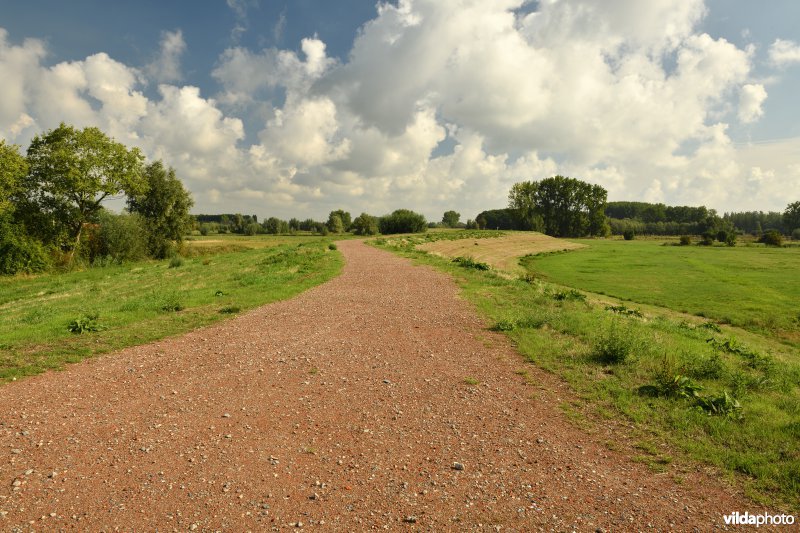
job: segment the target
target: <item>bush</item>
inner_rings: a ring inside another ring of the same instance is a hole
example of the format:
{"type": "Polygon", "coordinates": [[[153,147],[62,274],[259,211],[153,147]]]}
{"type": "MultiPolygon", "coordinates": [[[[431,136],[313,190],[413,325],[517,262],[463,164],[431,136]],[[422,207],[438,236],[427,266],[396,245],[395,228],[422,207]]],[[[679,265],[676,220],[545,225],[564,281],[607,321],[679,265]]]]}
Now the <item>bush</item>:
{"type": "Polygon", "coordinates": [[[99,316],[96,312],[91,314],[86,314],[74,319],[68,324],[67,329],[74,334],[82,334],[88,332],[95,332],[107,329],[98,323],[99,316]]]}
{"type": "Polygon", "coordinates": [[[465,268],[469,268],[479,270],[487,271],[491,268],[488,264],[481,262],[476,261],[470,257],[464,257],[460,256],[453,259],[452,262],[456,263],[465,268]]]}
{"type": "Polygon", "coordinates": [[[692,243],[692,239],[691,236],[687,235],[680,235],[679,245],[684,246],[690,245],[692,243]]]}
{"type": "Polygon", "coordinates": [[[353,220],[351,228],[356,235],[374,235],[378,233],[378,218],[365,213],[363,213],[353,220]]]}
{"type": "MultiPolygon", "coordinates": [[[[107,259],[115,263],[121,264],[125,261],[135,261],[143,259],[147,256],[148,236],[143,219],[138,215],[121,214],[119,215],[105,211],[99,216],[98,246],[96,252],[100,259],[107,259]]],[[[93,262],[97,258],[92,258],[93,262]]]]}
{"type": "Polygon", "coordinates": [[[759,242],[763,243],[768,246],[776,246],[780,247],[783,243],[783,235],[779,231],[775,230],[769,230],[763,234],[759,240],[759,242]]]}
{"type": "Polygon", "coordinates": [[[331,250],[337,250],[338,248],[336,244],[335,243],[331,243],[328,245],[328,249],[331,250]]]}
{"type": "Polygon", "coordinates": [[[729,235],[729,232],[725,230],[719,230],[717,233],[716,238],[718,242],[722,243],[726,243],[729,235]]]}
{"type": "Polygon", "coordinates": [[[727,234],[725,241],[726,245],[730,247],[734,247],[736,245],[737,239],[737,235],[733,232],[731,232],[727,234]]]}
{"type": "Polygon", "coordinates": [[[791,236],[792,240],[800,240],[800,228],[796,228],[791,232],[791,236]]]}
{"type": "Polygon", "coordinates": [[[427,229],[427,224],[424,216],[407,209],[399,209],[388,215],[380,218],[379,223],[379,229],[382,234],[413,233],[424,233],[427,229]]]}
{"type": "Polygon", "coordinates": [[[698,244],[702,245],[703,246],[709,246],[713,245],[716,236],[713,232],[707,231],[702,234],[702,238],[700,242],[698,244]]]}
{"type": "Polygon", "coordinates": [[[630,360],[634,355],[637,345],[629,331],[621,331],[614,321],[604,336],[598,339],[595,345],[593,356],[600,362],[606,364],[620,364],[630,360]]]}
{"type": "Polygon", "coordinates": [[[623,239],[627,241],[634,240],[635,237],[635,233],[632,229],[628,229],[623,232],[623,239]]]}
{"type": "Polygon", "coordinates": [[[42,244],[36,240],[24,234],[16,227],[9,225],[0,226],[0,274],[9,275],[20,273],[33,273],[45,271],[50,267],[50,260],[42,244]]]}
{"type": "Polygon", "coordinates": [[[169,264],[169,268],[178,268],[182,266],[183,266],[184,262],[183,258],[179,255],[174,255],[170,260],[169,264]]]}

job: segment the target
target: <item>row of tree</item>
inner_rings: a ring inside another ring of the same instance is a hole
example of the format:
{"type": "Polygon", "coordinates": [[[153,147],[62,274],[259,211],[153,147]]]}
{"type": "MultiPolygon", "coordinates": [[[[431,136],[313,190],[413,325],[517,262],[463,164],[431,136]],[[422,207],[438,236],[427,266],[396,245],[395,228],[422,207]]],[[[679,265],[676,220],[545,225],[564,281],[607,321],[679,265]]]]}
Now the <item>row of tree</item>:
{"type": "Polygon", "coordinates": [[[62,123],[59,127],[34,137],[24,157],[18,147],[0,140],[0,273],[32,272],[46,269],[54,262],[70,264],[78,258],[94,261],[99,258],[130,258],[131,250],[154,257],[167,257],[191,225],[190,208],[194,203],[172,169],[157,161],[147,164],[139,150],[114,141],[97,128],[90,127],[80,130],[62,123]],[[107,198],[126,198],[127,213],[120,215],[106,213],[102,204],[107,198]],[[142,246],[134,245],[129,241],[138,235],[142,246]],[[115,238],[126,243],[111,242],[115,238]]]}

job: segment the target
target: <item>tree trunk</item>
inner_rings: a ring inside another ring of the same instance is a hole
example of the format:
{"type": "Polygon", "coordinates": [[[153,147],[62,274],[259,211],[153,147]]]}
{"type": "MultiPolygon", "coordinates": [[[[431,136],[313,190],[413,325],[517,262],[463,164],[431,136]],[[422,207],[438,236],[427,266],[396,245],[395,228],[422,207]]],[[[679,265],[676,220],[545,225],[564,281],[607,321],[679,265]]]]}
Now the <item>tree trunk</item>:
{"type": "Polygon", "coordinates": [[[82,230],[84,223],[81,223],[78,228],[78,230],[75,239],[75,243],[70,253],[69,258],[69,265],[71,267],[73,262],[75,253],[78,248],[80,244],[80,241],[82,230]]]}

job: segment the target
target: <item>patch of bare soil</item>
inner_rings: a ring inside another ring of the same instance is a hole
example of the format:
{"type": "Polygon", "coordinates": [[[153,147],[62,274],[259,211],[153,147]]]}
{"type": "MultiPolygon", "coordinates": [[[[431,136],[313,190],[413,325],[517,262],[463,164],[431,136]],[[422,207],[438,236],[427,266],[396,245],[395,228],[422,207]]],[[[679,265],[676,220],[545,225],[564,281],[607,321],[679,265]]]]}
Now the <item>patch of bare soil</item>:
{"type": "Polygon", "coordinates": [[[448,277],[352,240],[338,244],[348,261],[342,275],[293,299],[265,306],[229,321],[174,338],[101,357],[0,387],[0,530],[263,530],[291,527],[349,531],[369,529],[482,530],[706,530],[721,523],[723,513],[747,510],[747,502],[701,472],[687,474],[681,486],[602,444],[615,438],[613,426],[590,434],[567,421],[557,405],[572,398],[559,380],[528,365],[533,386],[513,372],[524,365],[505,337],[488,331],[448,277]]]}
{"type": "Polygon", "coordinates": [[[524,271],[519,265],[519,259],[526,255],[539,253],[571,250],[585,247],[585,245],[551,237],[540,233],[532,232],[517,232],[495,238],[476,239],[441,240],[419,245],[418,249],[448,257],[470,257],[477,261],[487,263],[497,269],[513,273],[518,273],[524,271]]]}

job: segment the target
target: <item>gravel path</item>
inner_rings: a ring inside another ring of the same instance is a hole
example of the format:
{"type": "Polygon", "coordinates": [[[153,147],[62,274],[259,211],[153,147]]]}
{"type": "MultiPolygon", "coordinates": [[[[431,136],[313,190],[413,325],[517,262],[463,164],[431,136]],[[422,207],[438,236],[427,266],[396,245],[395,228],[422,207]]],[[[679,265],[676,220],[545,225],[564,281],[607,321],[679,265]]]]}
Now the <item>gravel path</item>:
{"type": "Polygon", "coordinates": [[[528,365],[533,385],[514,372],[525,365],[502,335],[489,332],[447,276],[353,241],[338,244],[347,260],[342,276],[287,301],[267,305],[229,321],[181,336],[129,349],[0,387],[0,530],[111,530],[257,530],[292,527],[354,531],[374,528],[434,530],[551,530],[708,529],[726,513],[747,510],[747,504],[701,473],[687,474],[682,485],[608,449],[604,442],[615,439],[613,426],[590,434],[566,420],[558,404],[573,398],[557,379],[528,365]]]}

